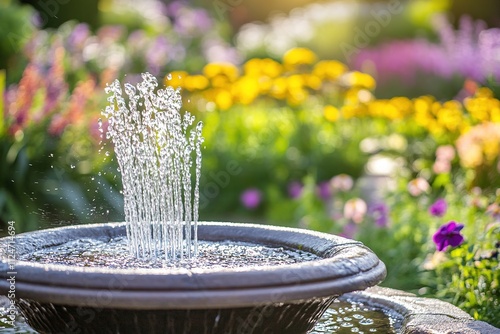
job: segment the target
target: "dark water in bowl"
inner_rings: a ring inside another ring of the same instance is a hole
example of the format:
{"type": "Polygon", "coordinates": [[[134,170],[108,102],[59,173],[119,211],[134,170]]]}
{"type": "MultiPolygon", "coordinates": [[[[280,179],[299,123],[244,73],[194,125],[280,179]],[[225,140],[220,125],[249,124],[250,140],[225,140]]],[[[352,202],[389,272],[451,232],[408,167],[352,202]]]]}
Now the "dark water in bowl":
{"type": "MultiPolygon", "coordinates": [[[[351,301],[336,301],[332,305],[325,313],[318,322],[315,327],[309,334],[330,334],[334,333],[343,334],[350,334],[354,333],[363,334],[373,333],[388,334],[396,334],[400,333],[399,329],[401,325],[401,321],[396,315],[392,315],[385,311],[373,307],[367,306],[351,301]]],[[[0,296],[0,332],[7,334],[35,334],[39,333],[29,327],[21,316],[18,316],[13,327],[7,323],[6,311],[1,306],[7,307],[9,302],[6,297],[0,296]]]]}
{"type": "Polygon", "coordinates": [[[130,255],[126,237],[119,237],[112,239],[80,239],[68,242],[64,244],[42,249],[29,254],[19,256],[19,260],[50,264],[59,264],[83,267],[99,267],[128,269],[141,268],[168,268],[173,270],[181,268],[186,269],[222,269],[252,266],[274,266],[292,264],[321,259],[317,255],[297,249],[290,249],[282,247],[273,247],[242,242],[226,241],[213,242],[200,240],[198,243],[199,257],[188,260],[180,260],[173,262],[161,261],[162,254],[159,254],[159,260],[153,261],[140,260],[130,255]]]}

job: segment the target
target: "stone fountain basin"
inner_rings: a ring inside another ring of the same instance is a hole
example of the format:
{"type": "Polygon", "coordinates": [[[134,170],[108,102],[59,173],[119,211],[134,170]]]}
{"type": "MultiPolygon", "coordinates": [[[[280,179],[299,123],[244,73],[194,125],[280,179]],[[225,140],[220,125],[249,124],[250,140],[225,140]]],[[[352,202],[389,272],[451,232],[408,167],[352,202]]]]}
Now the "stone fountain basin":
{"type": "MultiPolygon", "coordinates": [[[[259,266],[225,269],[182,269],[173,271],[168,269],[114,269],[94,267],[81,267],[20,261],[15,262],[16,297],[18,306],[30,325],[41,332],[52,332],[73,325],[90,333],[134,332],[129,326],[119,329],[117,319],[129,320],[133,317],[138,330],[150,333],[161,332],[173,327],[172,333],[198,333],[196,328],[204,328],[204,333],[218,333],[237,332],[242,324],[248,323],[246,333],[264,333],[270,325],[269,333],[284,333],[294,327],[294,333],[305,333],[335,298],[347,292],[365,289],[382,281],[386,273],[385,266],[370,249],[359,242],[332,235],[305,230],[249,224],[203,222],[198,225],[198,236],[200,240],[213,241],[235,241],[303,250],[317,255],[322,259],[279,266],[259,266]],[[94,310],[92,321],[79,321],[78,315],[89,310],[94,310]],[[265,315],[265,320],[249,322],[245,320],[252,314],[265,315]],[[102,326],[109,324],[109,331],[103,330],[102,326]],[[197,320],[204,323],[196,325],[197,320]]],[[[28,254],[46,247],[51,247],[82,238],[113,238],[126,235],[125,223],[110,223],[106,224],[82,225],[37,231],[18,235],[15,240],[16,255],[28,254]]],[[[0,260],[0,293],[7,294],[10,284],[6,281],[9,271],[7,257],[0,260]]],[[[1,239],[0,247],[6,247],[9,239],[1,239]]]]}

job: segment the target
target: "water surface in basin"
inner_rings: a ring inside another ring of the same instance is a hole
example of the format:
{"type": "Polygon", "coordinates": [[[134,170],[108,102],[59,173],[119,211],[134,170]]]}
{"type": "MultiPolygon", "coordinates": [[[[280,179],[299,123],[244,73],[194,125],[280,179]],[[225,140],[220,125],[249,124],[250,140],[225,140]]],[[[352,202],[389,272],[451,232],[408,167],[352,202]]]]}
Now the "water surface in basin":
{"type": "MultiPolygon", "coordinates": [[[[34,252],[20,256],[18,260],[22,260],[47,264],[58,264],[82,267],[99,267],[129,269],[140,268],[170,268],[174,270],[178,268],[191,269],[222,269],[252,266],[274,266],[291,264],[321,259],[314,254],[302,250],[268,246],[242,242],[226,241],[198,241],[199,256],[188,260],[170,261],[164,261],[158,260],[150,261],[138,259],[130,254],[126,236],[112,239],[78,239],[56,246],[41,249],[34,252]]],[[[163,258],[160,255],[157,259],[163,258]]]]}
{"type": "Polygon", "coordinates": [[[327,333],[350,334],[354,333],[363,334],[373,333],[394,334],[399,334],[402,320],[398,314],[352,301],[336,300],[322,316],[314,328],[309,334],[323,334],[327,333]]]}

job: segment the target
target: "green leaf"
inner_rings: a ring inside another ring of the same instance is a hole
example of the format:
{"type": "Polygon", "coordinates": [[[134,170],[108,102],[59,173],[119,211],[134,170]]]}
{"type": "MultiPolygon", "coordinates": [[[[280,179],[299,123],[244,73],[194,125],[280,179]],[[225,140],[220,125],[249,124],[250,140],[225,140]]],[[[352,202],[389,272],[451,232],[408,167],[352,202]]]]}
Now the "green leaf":
{"type": "Polygon", "coordinates": [[[5,70],[0,70],[0,134],[1,136],[4,132],[5,121],[4,118],[5,113],[4,110],[5,106],[4,105],[5,85],[6,75],[5,70]]]}

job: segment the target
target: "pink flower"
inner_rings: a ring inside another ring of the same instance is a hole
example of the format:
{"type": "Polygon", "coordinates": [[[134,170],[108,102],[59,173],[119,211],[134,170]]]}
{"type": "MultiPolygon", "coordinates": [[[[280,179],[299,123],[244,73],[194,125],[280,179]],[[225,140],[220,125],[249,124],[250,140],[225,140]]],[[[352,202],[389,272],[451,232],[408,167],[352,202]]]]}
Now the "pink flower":
{"type": "Polygon", "coordinates": [[[439,160],[450,161],[454,159],[455,157],[455,150],[453,146],[451,145],[441,145],[443,146],[439,146],[436,151],[436,158],[439,160]]]}
{"type": "Polygon", "coordinates": [[[434,173],[439,174],[449,173],[451,170],[451,164],[449,161],[443,160],[439,160],[439,159],[435,161],[432,168],[434,172],[434,173]]]}
{"type": "Polygon", "coordinates": [[[414,179],[409,182],[407,187],[410,194],[415,197],[420,195],[425,192],[429,191],[430,187],[429,183],[423,178],[419,177],[414,179]]]}
{"type": "Polygon", "coordinates": [[[359,224],[360,223],[361,223],[364,217],[367,212],[367,204],[362,199],[358,198],[354,198],[347,201],[344,206],[344,218],[351,220],[355,223],[359,224]]]}
{"type": "Polygon", "coordinates": [[[246,190],[241,194],[240,199],[241,203],[248,209],[254,209],[260,205],[262,199],[262,195],[261,191],[255,188],[250,188],[246,190]]]}
{"type": "Polygon", "coordinates": [[[351,176],[350,176],[346,174],[339,174],[331,179],[330,182],[331,188],[335,191],[348,191],[352,189],[354,182],[351,176]]]}
{"type": "Polygon", "coordinates": [[[487,208],[486,212],[490,215],[496,220],[500,220],[500,205],[497,203],[491,203],[487,208]]]}

